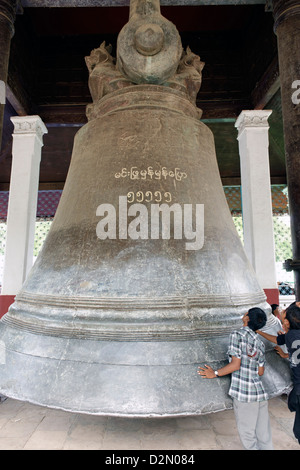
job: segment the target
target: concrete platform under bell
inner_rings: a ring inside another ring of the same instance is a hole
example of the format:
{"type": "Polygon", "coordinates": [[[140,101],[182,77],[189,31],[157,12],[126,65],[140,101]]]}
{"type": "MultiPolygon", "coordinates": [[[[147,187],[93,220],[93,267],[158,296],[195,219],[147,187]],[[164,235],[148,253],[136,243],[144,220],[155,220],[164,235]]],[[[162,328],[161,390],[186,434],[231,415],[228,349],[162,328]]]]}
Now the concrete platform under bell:
{"type": "MultiPolygon", "coordinates": [[[[0,406],[0,450],[100,450],[104,451],[133,450],[137,452],[145,450],[173,450],[189,450],[193,451],[206,450],[242,450],[236,427],[233,410],[228,410],[221,412],[193,417],[154,419],[132,419],[94,416],[71,413],[30,404],[7,398],[0,406]]],[[[285,396],[271,399],[268,403],[272,429],[274,450],[300,450],[300,446],[293,436],[292,430],[294,419],[294,414],[289,412],[286,402],[285,396]]]]}

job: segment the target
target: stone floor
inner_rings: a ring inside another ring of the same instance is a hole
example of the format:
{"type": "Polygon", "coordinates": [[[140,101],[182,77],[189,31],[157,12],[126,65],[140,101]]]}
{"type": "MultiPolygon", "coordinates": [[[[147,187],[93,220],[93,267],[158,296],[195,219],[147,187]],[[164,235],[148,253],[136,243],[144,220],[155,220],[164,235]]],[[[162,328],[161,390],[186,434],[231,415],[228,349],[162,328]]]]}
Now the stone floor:
{"type": "MultiPolygon", "coordinates": [[[[242,450],[236,428],[233,410],[228,410],[213,414],[193,417],[149,419],[129,419],[113,417],[104,417],[66,412],[25,403],[7,398],[0,403],[0,450],[134,450],[242,450]]],[[[289,412],[286,402],[286,397],[278,397],[270,400],[269,404],[274,446],[275,450],[300,450],[300,446],[293,436],[292,430],[294,419],[294,413],[289,412]]]]}

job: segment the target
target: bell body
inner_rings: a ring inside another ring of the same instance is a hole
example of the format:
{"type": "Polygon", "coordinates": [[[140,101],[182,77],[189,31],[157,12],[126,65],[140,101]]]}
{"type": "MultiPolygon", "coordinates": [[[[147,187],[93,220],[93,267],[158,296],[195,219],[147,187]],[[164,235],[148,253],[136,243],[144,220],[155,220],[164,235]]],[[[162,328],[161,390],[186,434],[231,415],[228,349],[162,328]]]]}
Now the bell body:
{"type": "MultiPolygon", "coordinates": [[[[197,117],[197,110],[183,92],[157,85],[133,85],[108,94],[98,103],[97,116],[77,132],[67,180],[56,215],[42,250],[28,278],[9,311],[0,322],[0,339],[5,346],[5,364],[0,365],[1,371],[0,392],[7,396],[43,405],[81,413],[127,416],[173,416],[208,413],[232,407],[228,392],[230,377],[214,380],[204,380],[197,373],[198,365],[208,364],[218,369],[227,363],[227,348],[230,331],[242,326],[241,318],[250,307],[259,306],[268,313],[268,328],[272,330],[273,323],[264,294],[248,261],[232,220],[220,179],[212,133],[197,117]]],[[[289,367],[267,346],[268,365],[264,379],[270,397],[282,393],[290,384],[289,367]]]]}

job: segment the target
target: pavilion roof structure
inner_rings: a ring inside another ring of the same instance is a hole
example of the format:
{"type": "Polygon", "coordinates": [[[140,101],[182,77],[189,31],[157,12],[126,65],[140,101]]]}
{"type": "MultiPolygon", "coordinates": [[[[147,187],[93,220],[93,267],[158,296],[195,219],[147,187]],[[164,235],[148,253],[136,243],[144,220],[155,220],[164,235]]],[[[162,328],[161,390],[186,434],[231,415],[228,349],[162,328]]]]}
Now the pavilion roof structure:
{"type": "MultiPolygon", "coordinates": [[[[112,45],[115,56],[118,33],[128,19],[129,0],[20,0],[11,45],[3,135],[0,156],[0,191],[8,190],[10,182],[12,137],[13,127],[10,118],[17,115],[39,115],[49,130],[44,137],[40,174],[40,190],[57,190],[63,188],[71,157],[74,137],[79,128],[87,122],[86,107],[91,101],[88,85],[88,72],[84,58],[104,41],[112,45]]],[[[272,184],[286,184],[286,172],[277,45],[277,39],[273,29],[274,22],[269,0],[161,0],[161,13],[175,24],[181,36],[183,47],[188,47],[205,62],[202,85],[197,97],[197,106],[203,110],[202,119],[214,132],[219,169],[224,186],[240,185],[240,168],[236,130],[234,124],[241,111],[247,109],[273,109],[270,118],[270,167],[272,184]]]]}

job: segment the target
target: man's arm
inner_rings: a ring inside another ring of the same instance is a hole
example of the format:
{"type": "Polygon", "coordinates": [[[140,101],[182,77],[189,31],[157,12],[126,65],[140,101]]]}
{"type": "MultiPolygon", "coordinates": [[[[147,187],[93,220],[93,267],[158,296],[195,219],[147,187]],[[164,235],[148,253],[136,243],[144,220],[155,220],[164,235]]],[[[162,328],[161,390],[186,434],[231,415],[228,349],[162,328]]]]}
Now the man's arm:
{"type": "Polygon", "coordinates": [[[274,343],[277,344],[277,336],[271,335],[261,331],[262,330],[257,330],[257,333],[264,337],[265,339],[269,340],[269,341],[274,343]]]}
{"type": "MultiPolygon", "coordinates": [[[[224,376],[230,374],[235,371],[240,369],[241,359],[238,358],[234,356],[232,356],[232,361],[222,368],[218,369],[218,376],[224,376]]],[[[205,364],[205,368],[199,367],[198,370],[198,374],[202,376],[204,378],[214,378],[218,377],[216,376],[214,371],[210,366],[206,365],[205,364]]]]}
{"type": "Polygon", "coordinates": [[[265,371],[264,366],[259,366],[258,369],[258,375],[261,376],[264,374],[264,369],[265,371]]]}
{"type": "MultiPolygon", "coordinates": [[[[266,339],[276,344],[277,346],[274,348],[279,355],[283,358],[287,358],[289,357],[288,353],[284,353],[281,348],[278,344],[277,340],[278,336],[276,336],[270,335],[259,330],[256,332],[266,339]]],[[[278,333],[281,334],[281,332],[278,333]]]]}

